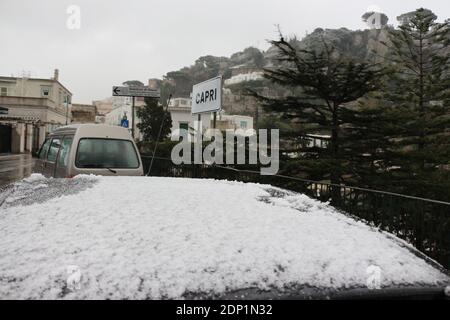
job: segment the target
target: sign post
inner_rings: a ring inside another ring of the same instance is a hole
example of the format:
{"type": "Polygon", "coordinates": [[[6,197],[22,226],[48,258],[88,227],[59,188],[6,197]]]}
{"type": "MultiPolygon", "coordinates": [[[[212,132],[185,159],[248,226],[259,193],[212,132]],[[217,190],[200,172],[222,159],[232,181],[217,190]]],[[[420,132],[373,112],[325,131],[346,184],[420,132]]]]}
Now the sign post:
{"type": "MultiPolygon", "coordinates": [[[[201,131],[202,129],[200,124],[201,118],[201,113],[213,113],[213,129],[217,128],[216,127],[216,117],[217,111],[220,111],[222,106],[222,76],[216,77],[197,84],[193,86],[192,95],[192,102],[191,113],[192,115],[197,114],[198,116],[198,138],[201,139],[202,132],[201,131]]],[[[201,147],[201,140],[199,146],[201,147]]]]}
{"type": "Polygon", "coordinates": [[[134,140],[135,134],[134,136],[135,126],[135,96],[132,96],[132,137],[134,140]]]}
{"type": "Polygon", "coordinates": [[[218,76],[193,86],[192,97],[192,106],[191,113],[195,114],[211,112],[216,112],[221,110],[222,98],[222,77],[218,76]]]}
{"type": "Polygon", "coordinates": [[[119,96],[132,97],[132,111],[131,109],[132,117],[132,121],[131,132],[134,140],[135,126],[135,97],[143,97],[156,98],[160,98],[160,90],[155,90],[145,86],[113,86],[112,90],[113,96],[119,96]]]}

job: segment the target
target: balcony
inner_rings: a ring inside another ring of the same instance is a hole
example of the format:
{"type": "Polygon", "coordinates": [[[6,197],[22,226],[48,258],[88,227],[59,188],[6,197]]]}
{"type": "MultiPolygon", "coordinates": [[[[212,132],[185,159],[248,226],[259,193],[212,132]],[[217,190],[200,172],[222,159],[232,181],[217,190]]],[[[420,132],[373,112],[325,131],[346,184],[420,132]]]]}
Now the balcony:
{"type": "Polygon", "coordinates": [[[48,98],[36,97],[30,97],[8,96],[0,96],[0,106],[5,107],[25,106],[26,107],[47,107],[51,108],[56,109],[56,105],[54,101],[48,98]]]}
{"type": "Polygon", "coordinates": [[[55,103],[52,99],[44,97],[30,97],[8,96],[0,96],[0,106],[8,108],[21,107],[26,107],[31,108],[35,107],[40,108],[46,108],[51,109],[56,112],[62,115],[66,115],[66,110],[65,106],[61,106],[55,103]]]}

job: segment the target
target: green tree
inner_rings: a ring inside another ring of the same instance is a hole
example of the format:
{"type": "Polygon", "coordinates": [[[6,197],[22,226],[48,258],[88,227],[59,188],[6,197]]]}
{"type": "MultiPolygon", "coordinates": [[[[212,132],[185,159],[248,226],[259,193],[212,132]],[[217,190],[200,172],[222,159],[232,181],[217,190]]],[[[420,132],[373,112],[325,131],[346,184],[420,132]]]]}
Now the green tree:
{"type": "Polygon", "coordinates": [[[390,63],[391,72],[383,99],[385,103],[393,108],[390,112],[396,116],[395,131],[390,139],[390,155],[385,166],[391,169],[391,182],[399,191],[414,195],[434,197],[448,197],[450,188],[450,174],[443,167],[448,166],[450,156],[450,22],[437,23],[435,14],[429,10],[422,8],[399,17],[401,24],[398,29],[390,30],[389,43],[382,43],[390,49],[387,58],[390,63]],[[446,195],[442,195],[442,191],[447,191],[446,195]]]}
{"type": "Polygon", "coordinates": [[[161,104],[159,104],[157,99],[149,98],[145,98],[145,106],[137,110],[137,115],[140,120],[140,122],[137,126],[143,134],[145,141],[151,141],[153,142],[157,140],[160,128],[162,123],[162,129],[161,133],[160,140],[164,140],[169,134],[171,129],[172,123],[171,116],[169,112],[165,110],[161,104]]]}
{"type": "Polygon", "coordinates": [[[258,49],[254,47],[247,47],[243,52],[244,54],[248,56],[248,58],[247,58],[254,66],[258,68],[262,68],[263,67],[265,63],[265,59],[263,53],[258,49]]]}
{"type": "Polygon", "coordinates": [[[283,138],[291,140],[290,145],[299,145],[297,151],[301,156],[291,160],[288,166],[289,174],[307,172],[310,178],[319,179],[327,179],[334,183],[341,183],[346,175],[351,173],[346,147],[349,143],[346,133],[349,127],[356,126],[349,121],[349,114],[353,114],[358,100],[378,88],[381,71],[375,66],[371,64],[357,61],[338,51],[332,46],[323,41],[320,49],[301,49],[281,38],[280,40],[270,42],[279,50],[277,67],[265,70],[265,77],[274,82],[290,89],[290,93],[278,98],[268,97],[254,94],[260,99],[267,110],[273,112],[281,114],[283,119],[292,121],[296,129],[291,135],[283,138]],[[329,136],[325,144],[320,147],[307,142],[318,136],[329,136]]]}
{"type": "Polygon", "coordinates": [[[144,86],[144,85],[141,81],[137,80],[130,80],[123,82],[123,85],[128,86],[144,86]]]}

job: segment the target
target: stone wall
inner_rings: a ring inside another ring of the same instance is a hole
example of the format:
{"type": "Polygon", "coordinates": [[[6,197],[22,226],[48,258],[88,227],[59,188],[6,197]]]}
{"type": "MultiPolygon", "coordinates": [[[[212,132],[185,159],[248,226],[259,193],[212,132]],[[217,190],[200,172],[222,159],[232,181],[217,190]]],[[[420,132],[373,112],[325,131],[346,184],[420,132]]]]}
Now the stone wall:
{"type": "Polygon", "coordinates": [[[96,109],[95,105],[78,104],[74,104],[73,103],[71,112],[72,114],[72,123],[95,123],[96,117],[96,109]]]}

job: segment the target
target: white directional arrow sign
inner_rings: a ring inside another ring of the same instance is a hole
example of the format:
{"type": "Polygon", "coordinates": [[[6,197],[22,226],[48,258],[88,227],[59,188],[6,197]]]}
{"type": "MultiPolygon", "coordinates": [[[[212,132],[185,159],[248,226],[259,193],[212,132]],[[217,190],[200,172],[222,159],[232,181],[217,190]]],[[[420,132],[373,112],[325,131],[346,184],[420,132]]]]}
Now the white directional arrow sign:
{"type": "Polygon", "coordinates": [[[129,96],[129,87],[121,86],[113,86],[113,96],[129,96]]]}
{"type": "Polygon", "coordinates": [[[129,89],[129,94],[130,96],[143,97],[149,97],[158,98],[160,97],[160,93],[159,90],[154,90],[144,86],[138,86],[134,87],[130,86],[129,89]]]}

